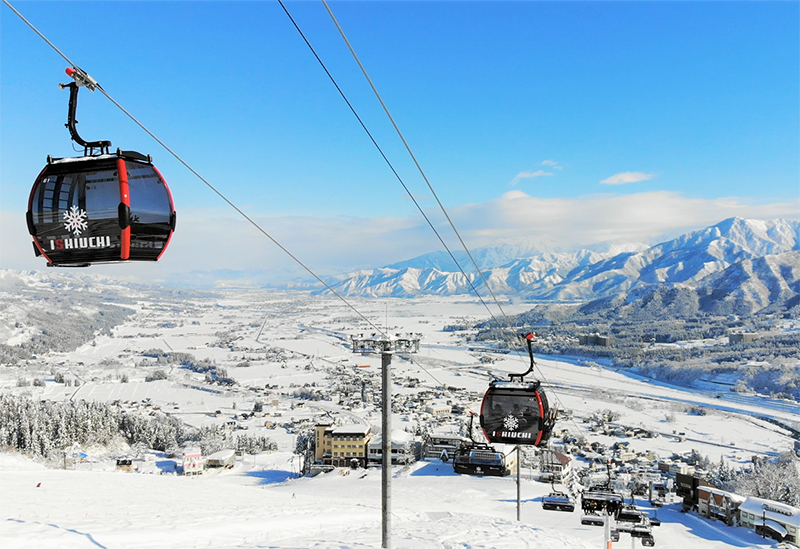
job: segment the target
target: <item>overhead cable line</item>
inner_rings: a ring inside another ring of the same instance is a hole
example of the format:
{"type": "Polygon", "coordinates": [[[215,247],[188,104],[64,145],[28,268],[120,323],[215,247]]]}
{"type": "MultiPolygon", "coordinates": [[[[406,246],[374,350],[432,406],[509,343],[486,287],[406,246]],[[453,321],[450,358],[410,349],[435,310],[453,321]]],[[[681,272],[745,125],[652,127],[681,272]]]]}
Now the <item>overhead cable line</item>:
{"type": "Polygon", "coordinates": [[[427,177],[413,152],[373,83],[368,74],[330,8],[326,0],[321,0],[354,58],[375,95],[418,170],[451,227],[476,270],[486,286],[496,305],[501,312],[502,316],[506,316],[498,300],[466,244],[459,233],[445,208],[427,177]]]}
{"type": "MultiPolygon", "coordinates": [[[[495,320],[498,326],[502,326],[480,294],[470,278],[459,263],[441,235],[409,189],[368,128],[331,73],[282,1],[278,0],[285,13],[340,95],[368,137],[403,188],[451,258],[458,269],[491,318],[495,320]]],[[[409,354],[408,358],[412,363],[417,365],[435,381],[441,385],[441,381],[437,379],[434,375],[418,362],[414,361],[409,354]]]]}
{"type": "Polygon", "coordinates": [[[373,323],[304,263],[281,244],[255,221],[237,206],[220,191],[193,168],[184,160],[105,91],[100,84],[79,67],[63,53],[42,33],[13,7],[8,0],[1,0],[23,21],[77,71],[83,76],[110,101],[194,175],[246,220],[314,278],[383,336],[388,337],[380,328],[373,323]]]}
{"type": "MultiPolygon", "coordinates": [[[[490,316],[501,329],[502,325],[492,312],[480,294],[470,278],[466,273],[446,243],[443,238],[422,208],[392,164],[372,134],[369,130],[352,104],[331,73],[299,26],[284,4],[282,0],[278,0],[279,3],[295,28],[326,74],[359,123],[364,131],[394,175],[404,189],[432,230],[450,257],[469,285],[476,296],[487,311],[490,316]]],[[[495,298],[495,302],[506,320],[508,320],[502,308],[495,298]]],[[[473,264],[475,264],[476,269],[482,278],[483,276],[473,258],[473,264]]],[[[434,376],[424,369],[435,381],[440,382],[434,376]]],[[[467,254],[470,255],[470,260],[472,257],[467,248],[467,254]]],[[[521,361],[522,359],[521,354],[517,351],[521,361]]],[[[484,283],[489,287],[484,277],[484,283]]],[[[399,134],[399,130],[395,124],[395,127],[399,134]]],[[[462,246],[463,244],[466,250],[466,246],[462,240],[462,246]]],[[[447,217],[447,213],[445,210],[445,214],[447,217]]],[[[493,293],[491,297],[495,297],[493,293]]],[[[375,90],[374,85],[372,90],[375,90]]],[[[389,115],[389,116],[391,120],[391,115],[389,115]]],[[[430,188],[430,183],[428,183],[428,184],[430,188]]],[[[411,363],[414,363],[413,359],[411,363]]],[[[347,40],[345,36],[345,41],[347,40]]],[[[367,78],[369,80],[368,75],[367,78]]],[[[377,91],[375,91],[376,95],[377,91]]],[[[415,163],[416,159],[414,159],[415,163]]],[[[418,168],[419,164],[417,164],[418,168]]],[[[443,205],[442,208],[444,210],[443,205]]],[[[455,227],[453,227],[454,231],[455,227]]]]}
{"type": "MultiPolygon", "coordinates": [[[[376,97],[424,181],[440,208],[453,231],[483,282],[502,316],[508,325],[508,318],[480,268],[475,260],[429,180],[400,129],[371,79],[338,21],[329,6],[326,0],[321,0],[324,6],[376,97]]],[[[502,325],[490,311],[491,317],[502,330],[502,325]]],[[[536,368],[546,383],[548,381],[536,363],[536,368]]],[[[459,269],[464,273],[455,257],[450,254],[459,269]]],[[[481,301],[486,306],[481,297],[473,286],[476,294],[481,301]]],[[[554,395],[559,404],[561,403],[557,395],[554,395]]],[[[522,359],[521,353],[517,352],[518,356],[522,359]]]]}
{"type": "Polygon", "coordinates": [[[494,318],[494,316],[469,277],[458,262],[438,231],[435,227],[392,164],[343,91],[297,23],[281,0],[277,0],[299,34],[331,81],[340,95],[367,135],[383,159],[426,221],[461,273],[490,315],[494,318]]]}

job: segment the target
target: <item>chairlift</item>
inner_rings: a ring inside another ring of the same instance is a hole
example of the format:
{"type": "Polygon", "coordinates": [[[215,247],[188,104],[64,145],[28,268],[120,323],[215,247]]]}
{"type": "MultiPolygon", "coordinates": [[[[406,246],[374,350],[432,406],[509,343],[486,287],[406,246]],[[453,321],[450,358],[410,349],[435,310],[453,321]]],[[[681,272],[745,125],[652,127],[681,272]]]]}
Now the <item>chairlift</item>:
{"type": "Polygon", "coordinates": [[[575,508],[575,503],[569,494],[562,492],[556,488],[555,483],[551,481],[551,491],[547,496],[543,496],[542,501],[542,506],[544,510],[551,510],[567,512],[573,512],[575,508]]]}
{"type": "Polygon", "coordinates": [[[662,522],[661,521],[657,516],[651,517],[647,516],[651,526],[656,527],[657,527],[661,526],[662,522]]]}
{"type": "Polygon", "coordinates": [[[550,407],[546,394],[539,381],[525,382],[524,378],[532,372],[535,366],[532,348],[533,334],[529,332],[525,337],[531,362],[529,369],[521,374],[509,374],[509,381],[494,380],[490,384],[481,404],[480,423],[486,437],[491,443],[500,443],[541,446],[548,441],[555,424],[556,409],[550,407]]]}
{"type": "Polygon", "coordinates": [[[581,520],[582,525],[594,526],[598,526],[602,527],[605,523],[605,518],[596,514],[589,513],[582,515],[581,520]]]}
{"type": "Polygon", "coordinates": [[[655,541],[650,528],[650,524],[644,523],[639,525],[635,525],[630,532],[631,537],[634,538],[640,539],[643,546],[650,547],[655,546],[655,541]]]}
{"type": "Polygon", "coordinates": [[[127,261],[157,261],[165,251],[176,226],[176,214],[169,188],[150,157],[134,151],[110,151],[111,141],[86,141],[77,133],[75,117],[79,87],[84,86],[93,91],[99,85],[81,69],[68,68],[66,72],[75,81],[60,85],[61,89],[69,88],[70,94],[67,126],[74,141],[84,148],[84,155],[76,158],[47,158],[47,164],[36,179],[31,190],[26,217],[29,232],[33,238],[34,254],[46,258],[48,266],[83,267],[98,263],[115,263],[127,261]]]}
{"type": "Polygon", "coordinates": [[[566,512],[573,512],[575,508],[575,503],[568,495],[557,491],[555,491],[542,498],[542,508],[545,510],[552,510],[566,512]]]}
{"type": "Polygon", "coordinates": [[[475,441],[473,437],[473,420],[474,414],[470,412],[469,430],[470,442],[462,444],[455,452],[453,456],[453,468],[455,473],[462,474],[488,476],[506,476],[510,474],[510,470],[505,463],[505,456],[486,443],[475,441]]]}
{"type": "Polygon", "coordinates": [[[598,490],[582,492],[581,499],[581,507],[584,512],[599,512],[604,511],[616,517],[623,507],[623,499],[621,495],[615,492],[598,490]]]}
{"type": "Polygon", "coordinates": [[[617,522],[623,522],[638,523],[642,521],[646,514],[634,506],[630,505],[625,505],[619,512],[616,517],[617,522]]]}

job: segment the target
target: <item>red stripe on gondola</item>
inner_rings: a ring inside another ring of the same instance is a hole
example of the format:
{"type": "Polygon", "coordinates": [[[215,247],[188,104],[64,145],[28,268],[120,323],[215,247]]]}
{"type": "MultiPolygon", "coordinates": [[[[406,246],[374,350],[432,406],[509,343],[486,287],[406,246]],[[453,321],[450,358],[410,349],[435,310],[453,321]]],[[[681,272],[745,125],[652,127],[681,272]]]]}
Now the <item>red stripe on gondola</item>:
{"type": "MultiPolygon", "coordinates": [[[[127,170],[125,162],[122,158],[117,158],[117,165],[120,190],[120,201],[130,209],[130,202],[128,181],[127,170]]],[[[121,246],[120,257],[123,261],[129,259],[130,255],[130,237],[131,229],[129,224],[126,228],[121,230],[121,246]]]]}
{"type": "MultiPolygon", "coordinates": [[[[152,167],[153,169],[164,184],[164,186],[168,194],[171,211],[170,214],[174,215],[175,211],[173,199],[171,192],[167,183],[158,169],[153,165],[152,167]]],[[[163,247],[156,259],[157,262],[166,250],[171,240],[172,235],[174,231],[171,230],[163,247]]]]}
{"type": "Polygon", "coordinates": [[[486,403],[486,397],[489,393],[488,390],[486,394],[485,394],[481,404],[480,413],[479,418],[480,416],[481,430],[483,431],[484,435],[487,439],[487,440],[491,440],[483,425],[484,409],[484,407],[486,403]]]}
{"type": "Polygon", "coordinates": [[[48,263],[53,263],[52,259],[45,253],[44,249],[40,243],[37,237],[33,237],[33,241],[35,245],[38,249],[43,257],[47,260],[48,263]]]}
{"type": "MultiPolygon", "coordinates": [[[[535,394],[536,394],[537,401],[539,410],[539,417],[544,419],[544,411],[542,399],[539,390],[536,390],[535,394]]],[[[538,446],[541,442],[543,434],[543,430],[539,430],[536,440],[535,439],[534,445],[538,446]]]]}

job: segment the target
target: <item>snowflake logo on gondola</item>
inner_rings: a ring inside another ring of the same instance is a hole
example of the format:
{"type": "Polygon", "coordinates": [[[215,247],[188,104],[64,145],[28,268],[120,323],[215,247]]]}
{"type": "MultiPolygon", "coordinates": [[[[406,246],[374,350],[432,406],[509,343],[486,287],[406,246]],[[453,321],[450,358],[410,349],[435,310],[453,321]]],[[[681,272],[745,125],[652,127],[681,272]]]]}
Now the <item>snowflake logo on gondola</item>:
{"type": "Polygon", "coordinates": [[[64,226],[66,230],[73,232],[76,237],[80,235],[80,233],[88,227],[88,224],[86,220],[88,214],[83,210],[79,209],[77,206],[73,205],[68,211],[64,212],[64,218],[65,222],[64,226]]]}
{"type": "Polygon", "coordinates": [[[503,420],[503,424],[506,430],[516,431],[519,426],[519,422],[517,418],[511,415],[507,415],[503,420]]]}

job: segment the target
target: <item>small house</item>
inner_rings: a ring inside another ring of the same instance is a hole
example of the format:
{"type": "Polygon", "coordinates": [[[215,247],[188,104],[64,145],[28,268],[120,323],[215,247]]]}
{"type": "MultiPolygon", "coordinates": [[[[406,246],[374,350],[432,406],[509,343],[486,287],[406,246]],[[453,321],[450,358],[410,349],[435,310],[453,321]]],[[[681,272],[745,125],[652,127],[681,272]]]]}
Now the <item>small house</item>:
{"type": "Polygon", "coordinates": [[[724,521],[727,525],[733,525],[738,516],[740,504],[745,501],[745,497],[709,486],[698,486],[698,513],[707,518],[724,521]]]}
{"type": "Polygon", "coordinates": [[[758,338],[758,334],[749,332],[735,332],[728,335],[729,345],[750,343],[756,341],[758,338]]]}
{"type": "Polygon", "coordinates": [[[223,468],[228,469],[233,468],[235,461],[235,452],[231,449],[225,449],[214,453],[206,457],[205,462],[206,468],[223,468]]]}
{"type": "Polygon", "coordinates": [[[451,413],[451,406],[444,403],[431,403],[425,407],[425,412],[426,412],[434,416],[444,416],[451,413]]]}
{"type": "Polygon", "coordinates": [[[570,457],[562,453],[550,449],[544,448],[540,454],[540,470],[553,480],[560,481],[567,477],[571,467],[572,462],[570,457]]]}
{"type": "Polygon", "coordinates": [[[203,474],[204,470],[204,460],[202,452],[199,448],[188,448],[184,450],[182,457],[182,462],[183,474],[187,476],[198,475],[203,474]]]}
{"type": "Polygon", "coordinates": [[[116,460],[116,470],[128,472],[133,472],[134,470],[133,460],[129,458],[120,458],[116,460]]]}
{"type": "Polygon", "coordinates": [[[431,434],[429,439],[425,445],[425,450],[424,457],[429,458],[438,458],[443,455],[452,456],[456,450],[472,441],[468,438],[460,435],[449,433],[438,432],[431,434]]]}
{"type": "MultiPolygon", "coordinates": [[[[420,445],[413,435],[401,430],[392,430],[391,451],[391,458],[392,464],[409,464],[418,460],[420,456],[420,445]]],[[[382,452],[382,437],[380,434],[370,440],[368,444],[368,461],[372,464],[382,464],[383,453],[382,452]]]]}

